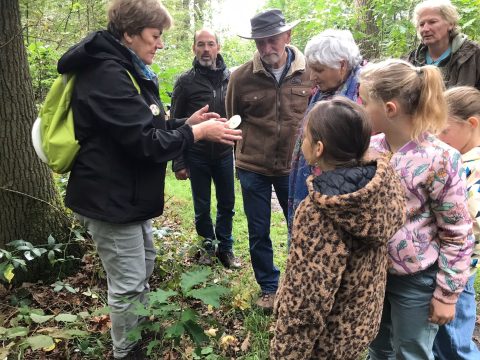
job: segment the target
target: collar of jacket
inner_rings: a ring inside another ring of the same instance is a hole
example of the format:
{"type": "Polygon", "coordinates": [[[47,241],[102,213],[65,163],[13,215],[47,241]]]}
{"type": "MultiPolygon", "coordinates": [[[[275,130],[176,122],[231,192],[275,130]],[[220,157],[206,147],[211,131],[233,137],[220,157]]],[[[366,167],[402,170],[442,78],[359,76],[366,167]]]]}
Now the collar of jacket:
{"type": "Polygon", "coordinates": [[[195,71],[199,73],[204,75],[211,72],[220,72],[220,70],[223,74],[222,80],[226,78],[228,74],[228,70],[221,54],[217,54],[216,63],[216,68],[214,69],[209,68],[201,65],[195,57],[193,61],[192,65],[195,71]]]}
{"type": "MultiPolygon", "coordinates": [[[[306,67],[306,61],[303,55],[295,46],[291,45],[287,45],[288,48],[293,51],[294,59],[291,64],[288,72],[285,77],[286,78],[297,72],[305,71],[306,67]]],[[[261,60],[260,55],[258,51],[256,51],[253,58],[253,73],[263,73],[268,74],[268,72],[265,68],[261,60]]]]}
{"type": "MultiPolygon", "coordinates": [[[[451,41],[451,55],[440,62],[439,66],[444,66],[444,64],[448,63],[451,59],[458,55],[460,56],[464,56],[463,52],[459,51],[460,49],[467,39],[467,35],[460,33],[455,36],[451,41]]],[[[426,56],[428,49],[426,45],[422,43],[418,48],[415,55],[415,59],[419,64],[424,65],[426,64],[426,56]]]]}

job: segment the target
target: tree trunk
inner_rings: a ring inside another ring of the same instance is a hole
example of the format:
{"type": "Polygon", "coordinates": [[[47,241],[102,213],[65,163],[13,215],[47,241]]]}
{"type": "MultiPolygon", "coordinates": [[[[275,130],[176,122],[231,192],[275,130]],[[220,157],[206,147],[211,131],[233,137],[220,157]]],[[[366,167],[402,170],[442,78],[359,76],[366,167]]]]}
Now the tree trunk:
{"type": "MultiPolygon", "coordinates": [[[[19,5],[17,0],[0,0],[0,69],[0,248],[5,248],[6,243],[19,239],[28,241],[35,245],[46,244],[48,236],[52,234],[58,243],[68,241],[70,220],[66,215],[61,201],[54,185],[51,171],[38,159],[31,144],[30,130],[36,115],[32,86],[20,22],[19,5]]],[[[34,268],[28,273],[39,274],[34,268]]]]}
{"type": "Polygon", "coordinates": [[[355,7],[356,7],[358,16],[357,27],[360,32],[364,34],[363,39],[359,41],[359,46],[363,57],[368,60],[378,59],[380,46],[379,45],[379,30],[376,23],[373,12],[373,7],[370,3],[370,0],[355,0],[355,7]]]}
{"type": "Polygon", "coordinates": [[[195,0],[194,3],[194,16],[195,28],[198,28],[203,26],[205,13],[204,10],[205,10],[205,6],[206,0],[195,0]]]}

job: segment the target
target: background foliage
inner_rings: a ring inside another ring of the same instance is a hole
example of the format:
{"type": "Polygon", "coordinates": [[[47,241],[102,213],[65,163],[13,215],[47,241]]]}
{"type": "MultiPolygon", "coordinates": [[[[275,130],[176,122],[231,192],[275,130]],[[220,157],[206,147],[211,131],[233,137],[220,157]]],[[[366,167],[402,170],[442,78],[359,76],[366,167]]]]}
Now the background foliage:
{"type": "MultiPolygon", "coordinates": [[[[371,60],[375,58],[398,57],[405,55],[419,43],[411,21],[414,8],[420,1],[414,0],[399,0],[395,1],[375,0],[297,0],[293,1],[279,0],[268,0],[265,7],[271,8],[275,7],[282,9],[288,20],[303,19],[302,23],[294,30],[293,40],[300,49],[304,49],[307,42],[312,36],[328,28],[348,29],[353,32],[355,40],[359,43],[365,57],[371,60]]],[[[480,39],[480,0],[453,0],[452,3],[456,5],[461,17],[460,24],[464,32],[472,39],[480,39]]]]}
{"type": "MultiPolygon", "coordinates": [[[[279,0],[269,0],[262,2],[265,8],[281,8],[289,21],[299,19],[303,21],[294,29],[292,43],[303,50],[308,40],[326,28],[350,29],[361,47],[364,57],[369,59],[404,56],[419,43],[410,20],[417,0],[409,0],[386,1],[382,0],[297,0],[293,1],[279,0]]],[[[56,75],[56,62],[63,52],[90,32],[106,27],[106,0],[68,0],[59,7],[58,2],[50,0],[20,0],[25,40],[28,51],[36,101],[41,103],[56,75]]],[[[171,103],[167,93],[171,91],[176,77],[191,66],[192,58],[191,45],[194,31],[204,26],[212,27],[219,32],[223,48],[222,52],[228,66],[237,66],[250,59],[255,49],[252,41],[242,39],[224,29],[216,29],[214,15],[224,0],[163,0],[175,20],[175,27],[165,33],[165,49],[157,54],[153,68],[159,75],[162,99],[166,105],[171,103]]],[[[460,13],[462,30],[471,38],[480,39],[480,0],[453,0],[460,13]]]]}

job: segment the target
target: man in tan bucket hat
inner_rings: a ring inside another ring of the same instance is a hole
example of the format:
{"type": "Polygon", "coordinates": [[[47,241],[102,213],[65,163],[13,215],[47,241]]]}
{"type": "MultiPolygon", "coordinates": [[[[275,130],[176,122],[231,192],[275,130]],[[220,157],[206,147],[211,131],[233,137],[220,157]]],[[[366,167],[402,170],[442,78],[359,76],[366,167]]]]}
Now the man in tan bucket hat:
{"type": "Polygon", "coordinates": [[[262,295],[255,304],[266,311],[272,309],[280,273],[273,261],[273,250],[270,235],[271,200],[273,186],[286,219],[287,217],[288,183],[291,160],[296,131],[306,109],[312,86],[309,77],[304,56],[299,50],[290,44],[291,30],[299,22],[286,23],[282,11],[274,9],[261,12],[251,19],[251,33],[240,37],[255,40],[257,49],[252,60],[248,61],[233,72],[228,86],[226,102],[227,117],[239,114],[242,119],[241,128],[243,132],[243,139],[237,143],[235,155],[237,172],[241,185],[245,211],[248,223],[251,261],[257,282],[261,289],[262,295]]]}

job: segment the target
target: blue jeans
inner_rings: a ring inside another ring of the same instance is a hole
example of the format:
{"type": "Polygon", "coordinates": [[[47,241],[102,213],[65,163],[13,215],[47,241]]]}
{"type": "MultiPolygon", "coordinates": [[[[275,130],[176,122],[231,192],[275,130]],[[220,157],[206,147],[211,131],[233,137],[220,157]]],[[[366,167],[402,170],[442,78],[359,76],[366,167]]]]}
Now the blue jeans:
{"type": "Polygon", "coordinates": [[[480,359],[480,352],[472,339],[474,329],[476,320],[476,313],[475,290],[474,288],[475,274],[469,278],[464,290],[459,297],[456,306],[456,312],[454,320],[447,324],[440,327],[434,343],[433,352],[434,350],[435,359],[440,360],[476,360],[480,359]]]}
{"type": "Polygon", "coordinates": [[[267,176],[240,169],[236,169],[241,185],[245,213],[247,218],[249,235],[249,244],[251,260],[256,280],[260,287],[263,293],[274,293],[277,291],[280,272],[278,268],[274,265],[272,243],[270,235],[272,185],[274,188],[279,202],[282,208],[285,218],[287,218],[288,184],[289,176],[267,176]]]}
{"type": "Polygon", "coordinates": [[[231,251],[233,246],[232,227],[235,200],[234,187],[233,151],[223,158],[213,160],[207,159],[203,156],[195,153],[188,153],[188,167],[190,174],[190,178],[195,215],[195,224],[198,235],[204,238],[219,240],[218,251],[223,252],[231,251]],[[210,213],[211,209],[211,185],[212,179],[215,187],[217,202],[217,215],[214,229],[210,213]]]}
{"type": "Polygon", "coordinates": [[[431,301],[436,284],[436,275],[439,268],[435,265],[416,274],[400,276],[389,274],[387,278],[386,294],[379,333],[370,345],[369,350],[369,359],[374,360],[434,360],[432,349],[434,340],[438,330],[438,325],[430,323],[428,319],[431,301]]]}

